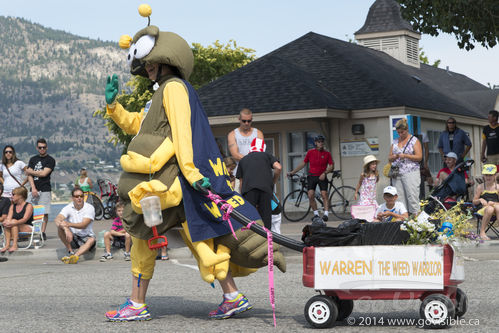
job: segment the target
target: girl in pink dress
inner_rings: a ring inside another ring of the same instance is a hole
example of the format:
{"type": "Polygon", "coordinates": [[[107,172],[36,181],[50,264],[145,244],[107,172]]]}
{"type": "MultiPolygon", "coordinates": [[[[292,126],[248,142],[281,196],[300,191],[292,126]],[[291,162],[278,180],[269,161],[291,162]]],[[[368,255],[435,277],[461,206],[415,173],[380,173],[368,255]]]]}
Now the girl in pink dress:
{"type": "Polygon", "coordinates": [[[360,192],[360,196],[358,204],[361,205],[374,205],[377,209],[378,205],[376,199],[376,185],[379,180],[379,176],[377,168],[379,161],[376,157],[372,155],[364,156],[363,171],[360,175],[359,181],[357,185],[355,194],[354,199],[357,200],[358,194],[360,192]]]}

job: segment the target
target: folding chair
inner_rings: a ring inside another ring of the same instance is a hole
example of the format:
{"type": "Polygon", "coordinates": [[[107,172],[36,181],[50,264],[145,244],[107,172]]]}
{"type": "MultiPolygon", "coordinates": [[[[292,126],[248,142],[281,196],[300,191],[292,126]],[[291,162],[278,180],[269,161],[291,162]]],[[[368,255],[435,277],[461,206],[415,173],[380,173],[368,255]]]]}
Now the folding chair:
{"type": "Polygon", "coordinates": [[[41,205],[34,205],[33,208],[33,219],[32,223],[31,232],[19,232],[19,237],[29,237],[28,245],[25,247],[19,247],[22,249],[26,249],[30,248],[36,238],[38,238],[40,243],[40,247],[44,246],[44,240],[42,234],[42,226],[44,219],[45,210],[45,206],[41,205]]]}
{"type": "MultiPolygon", "coordinates": [[[[490,230],[495,233],[498,238],[499,236],[499,229],[495,226],[494,225],[497,220],[497,216],[493,215],[490,220],[487,227],[486,226],[485,233],[486,233],[490,230]]],[[[479,235],[483,216],[475,212],[474,215],[477,220],[477,235],[479,235]]]]}

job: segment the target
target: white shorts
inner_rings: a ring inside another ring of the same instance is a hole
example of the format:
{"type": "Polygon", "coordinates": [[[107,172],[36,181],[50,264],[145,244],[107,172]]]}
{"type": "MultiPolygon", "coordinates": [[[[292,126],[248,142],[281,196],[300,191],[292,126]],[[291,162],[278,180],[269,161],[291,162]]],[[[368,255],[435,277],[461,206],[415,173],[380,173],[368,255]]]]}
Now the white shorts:
{"type": "Polygon", "coordinates": [[[28,200],[26,200],[34,205],[44,205],[45,207],[45,215],[46,215],[50,214],[51,210],[50,211],[51,203],[51,192],[38,192],[39,196],[35,197],[31,195],[33,194],[30,192],[28,196],[28,200]]]}

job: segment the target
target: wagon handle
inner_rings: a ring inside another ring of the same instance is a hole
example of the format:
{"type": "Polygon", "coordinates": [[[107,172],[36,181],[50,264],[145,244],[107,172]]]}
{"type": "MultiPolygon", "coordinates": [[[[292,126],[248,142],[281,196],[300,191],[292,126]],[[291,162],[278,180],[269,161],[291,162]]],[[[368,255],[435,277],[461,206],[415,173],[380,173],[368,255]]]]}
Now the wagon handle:
{"type": "MultiPolygon", "coordinates": [[[[243,225],[246,226],[250,225],[249,229],[261,236],[267,239],[267,234],[265,230],[259,225],[255,223],[251,223],[252,221],[248,218],[236,210],[232,210],[230,216],[243,225]]],[[[301,253],[306,246],[303,242],[300,242],[290,238],[276,233],[272,232],[273,241],[283,246],[301,253]]],[[[214,194],[219,195],[211,189],[199,188],[200,192],[207,196],[209,195],[208,190],[214,194]]],[[[222,204],[218,202],[217,207],[221,208],[222,204]]]]}

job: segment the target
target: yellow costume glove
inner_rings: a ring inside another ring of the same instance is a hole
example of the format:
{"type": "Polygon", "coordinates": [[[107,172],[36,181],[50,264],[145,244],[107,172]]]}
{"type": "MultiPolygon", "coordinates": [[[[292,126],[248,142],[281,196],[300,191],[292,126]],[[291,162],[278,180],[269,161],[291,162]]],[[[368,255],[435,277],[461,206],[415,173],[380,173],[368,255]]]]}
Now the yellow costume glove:
{"type": "Polygon", "coordinates": [[[154,195],[158,196],[160,198],[161,210],[164,210],[168,208],[178,206],[182,198],[182,192],[180,182],[178,176],[169,188],[159,180],[152,180],[148,182],[141,182],[130,191],[128,192],[132,205],[133,210],[138,214],[142,214],[142,209],[140,204],[140,200],[147,196],[154,195]]]}
{"type": "Polygon", "coordinates": [[[230,255],[225,249],[221,248],[215,253],[213,239],[196,242],[192,242],[188,228],[187,222],[182,223],[183,230],[181,231],[181,235],[184,241],[188,246],[198,262],[198,266],[200,270],[201,277],[206,281],[210,283],[214,281],[215,273],[224,278],[221,280],[224,280],[227,274],[228,270],[230,255]]]}
{"type": "Polygon", "coordinates": [[[120,159],[120,163],[124,171],[132,173],[140,173],[145,174],[154,173],[160,170],[175,153],[173,145],[170,139],[166,138],[160,146],[151,154],[150,159],[136,152],[130,151],[126,154],[122,155],[120,159]]]}

